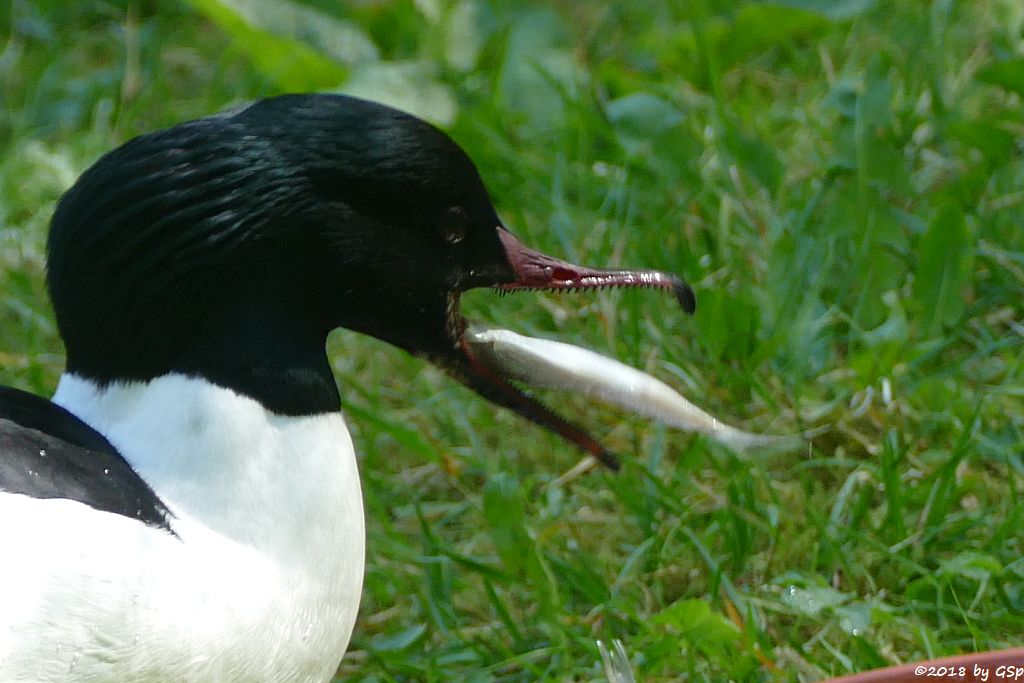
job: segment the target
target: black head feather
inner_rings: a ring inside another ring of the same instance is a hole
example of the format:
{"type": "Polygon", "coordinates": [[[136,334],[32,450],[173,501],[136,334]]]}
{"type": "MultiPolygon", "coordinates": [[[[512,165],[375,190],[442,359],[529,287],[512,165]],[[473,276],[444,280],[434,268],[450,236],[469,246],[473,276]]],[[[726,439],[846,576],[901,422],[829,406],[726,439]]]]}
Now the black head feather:
{"type": "Polygon", "coordinates": [[[48,285],[68,352],[68,370],[100,381],[148,379],[170,372],[197,374],[257,396],[273,409],[287,413],[337,409],[338,401],[323,352],[325,334],[339,326],[365,332],[415,352],[430,353],[447,344],[445,308],[449,291],[511,277],[495,229],[500,223],[471,160],[445,134],[425,122],[388,107],[339,95],[292,95],[263,100],[238,111],[197,120],[136,138],[97,161],[62,198],[53,218],[49,240],[48,285]],[[454,207],[464,222],[462,238],[454,245],[446,235],[454,207]]]}

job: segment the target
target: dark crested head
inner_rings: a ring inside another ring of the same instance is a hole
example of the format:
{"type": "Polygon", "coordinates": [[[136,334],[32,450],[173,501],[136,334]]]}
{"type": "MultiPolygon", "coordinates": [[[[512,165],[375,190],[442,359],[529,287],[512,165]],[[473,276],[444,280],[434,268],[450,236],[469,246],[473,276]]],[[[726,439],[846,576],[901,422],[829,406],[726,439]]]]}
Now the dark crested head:
{"type": "Polygon", "coordinates": [[[137,138],[99,159],[61,199],[53,218],[49,240],[48,284],[68,356],[68,371],[102,382],[149,379],[171,372],[198,375],[256,398],[276,412],[294,414],[338,410],[338,398],[324,352],[325,335],[337,326],[367,333],[441,365],[480,393],[552,428],[551,421],[526,397],[504,398],[511,389],[476,365],[461,339],[465,325],[458,310],[458,293],[477,286],[513,289],[650,286],[674,290],[686,309],[692,310],[692,291],[676,277],[650,271],[601,271],[574,266],[526,248],[503,228],[472,161],[447,135],[417,118],[378,104],[339,95],[291,95],[262,100],[240,110],[193,121],[137,138]]]}

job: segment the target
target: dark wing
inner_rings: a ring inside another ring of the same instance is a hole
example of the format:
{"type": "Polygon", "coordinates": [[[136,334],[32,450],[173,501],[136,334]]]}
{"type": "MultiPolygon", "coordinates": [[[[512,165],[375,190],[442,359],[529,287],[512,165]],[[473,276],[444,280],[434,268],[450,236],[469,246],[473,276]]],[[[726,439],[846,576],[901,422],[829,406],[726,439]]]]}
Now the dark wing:
{"type": "Polygon", "coordinates": [[[170,512],[154,491],[131,467],[109,441],[67,410],[45,399],[10,387],[0,386],[0,491],[40,498],[63,498],[77,501],[97,509],[136,519],[148,525],[170,531],[170,512]]]}

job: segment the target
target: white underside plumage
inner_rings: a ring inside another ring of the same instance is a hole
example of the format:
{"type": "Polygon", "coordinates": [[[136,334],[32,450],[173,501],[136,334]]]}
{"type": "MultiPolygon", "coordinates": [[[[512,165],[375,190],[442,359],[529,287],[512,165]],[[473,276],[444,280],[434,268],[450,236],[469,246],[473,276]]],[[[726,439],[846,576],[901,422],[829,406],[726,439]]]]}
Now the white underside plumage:
{"type": "Polygon", "coordinates": [[[172,510],[174,535],[123,516],[100,511],[77,502],[0,493],[0,681],[253,681],[329,681],[346,649],[358,608],[364,564],[364,522],[358,474],[351,439],[340,413],[288,418],[267,412],[258,402],[197,378],[171,374],[146,383],[115,384],[102,389],[74,375],[63,376],[54,399],[107,437],[172,510]]]}

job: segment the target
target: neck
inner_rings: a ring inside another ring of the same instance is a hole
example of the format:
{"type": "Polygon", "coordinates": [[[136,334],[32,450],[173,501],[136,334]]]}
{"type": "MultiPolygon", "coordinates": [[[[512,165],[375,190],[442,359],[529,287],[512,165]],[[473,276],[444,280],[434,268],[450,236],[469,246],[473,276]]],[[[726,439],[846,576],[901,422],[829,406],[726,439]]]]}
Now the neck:
{"type": "MultiPolygon", "coordinates": [[[[275,415],[253,399],[198,378],[173,373],[145,382],[117,382],[102,386],[69,373],[63,376],[53,399],[106,437],[138,473],[154,488],[179,520],[191,520],[234,539],[286,556],[300,555],[311,534],[340,532],[346,538],[351,531],[336,525],[337,517],[361,519],[354,453],[344,421],[339,412],[300,416],[275,415]]],[[[343,544],[348,538],[331,539],[343,544]]]]}
{"type": "Polygon", "coordinates": [[[150,380],[171,374],[195,377],[255,400],[271,413],[289,416],[313,415],[339,412],[340,399],[325,351],[326,334],[298,323],[282,308],[261,303],[235,306],[229,312],[160,325],[149,325],[139,338],[124,340],[124,353],[112,351],[89,364],[79,363],[69,343],[68,373],[87,379],[99,386],[150,380]],[[107,368],[107,360],[115,357],[123,367],[107,368]]]}
{"type": "Polygon", "coordinates": [[[296,416],[335,413],[340,410],[340,399],[325,351],[325,335],[306,333],[293,325],[291,321],[275,320],[273,315],[250,316],[224,320],[222,330],[206,344],[197,347],[180,360],[181,374],[198,375],[213,383],[254,399],[271,412],[279,415],[296,416]]]}

